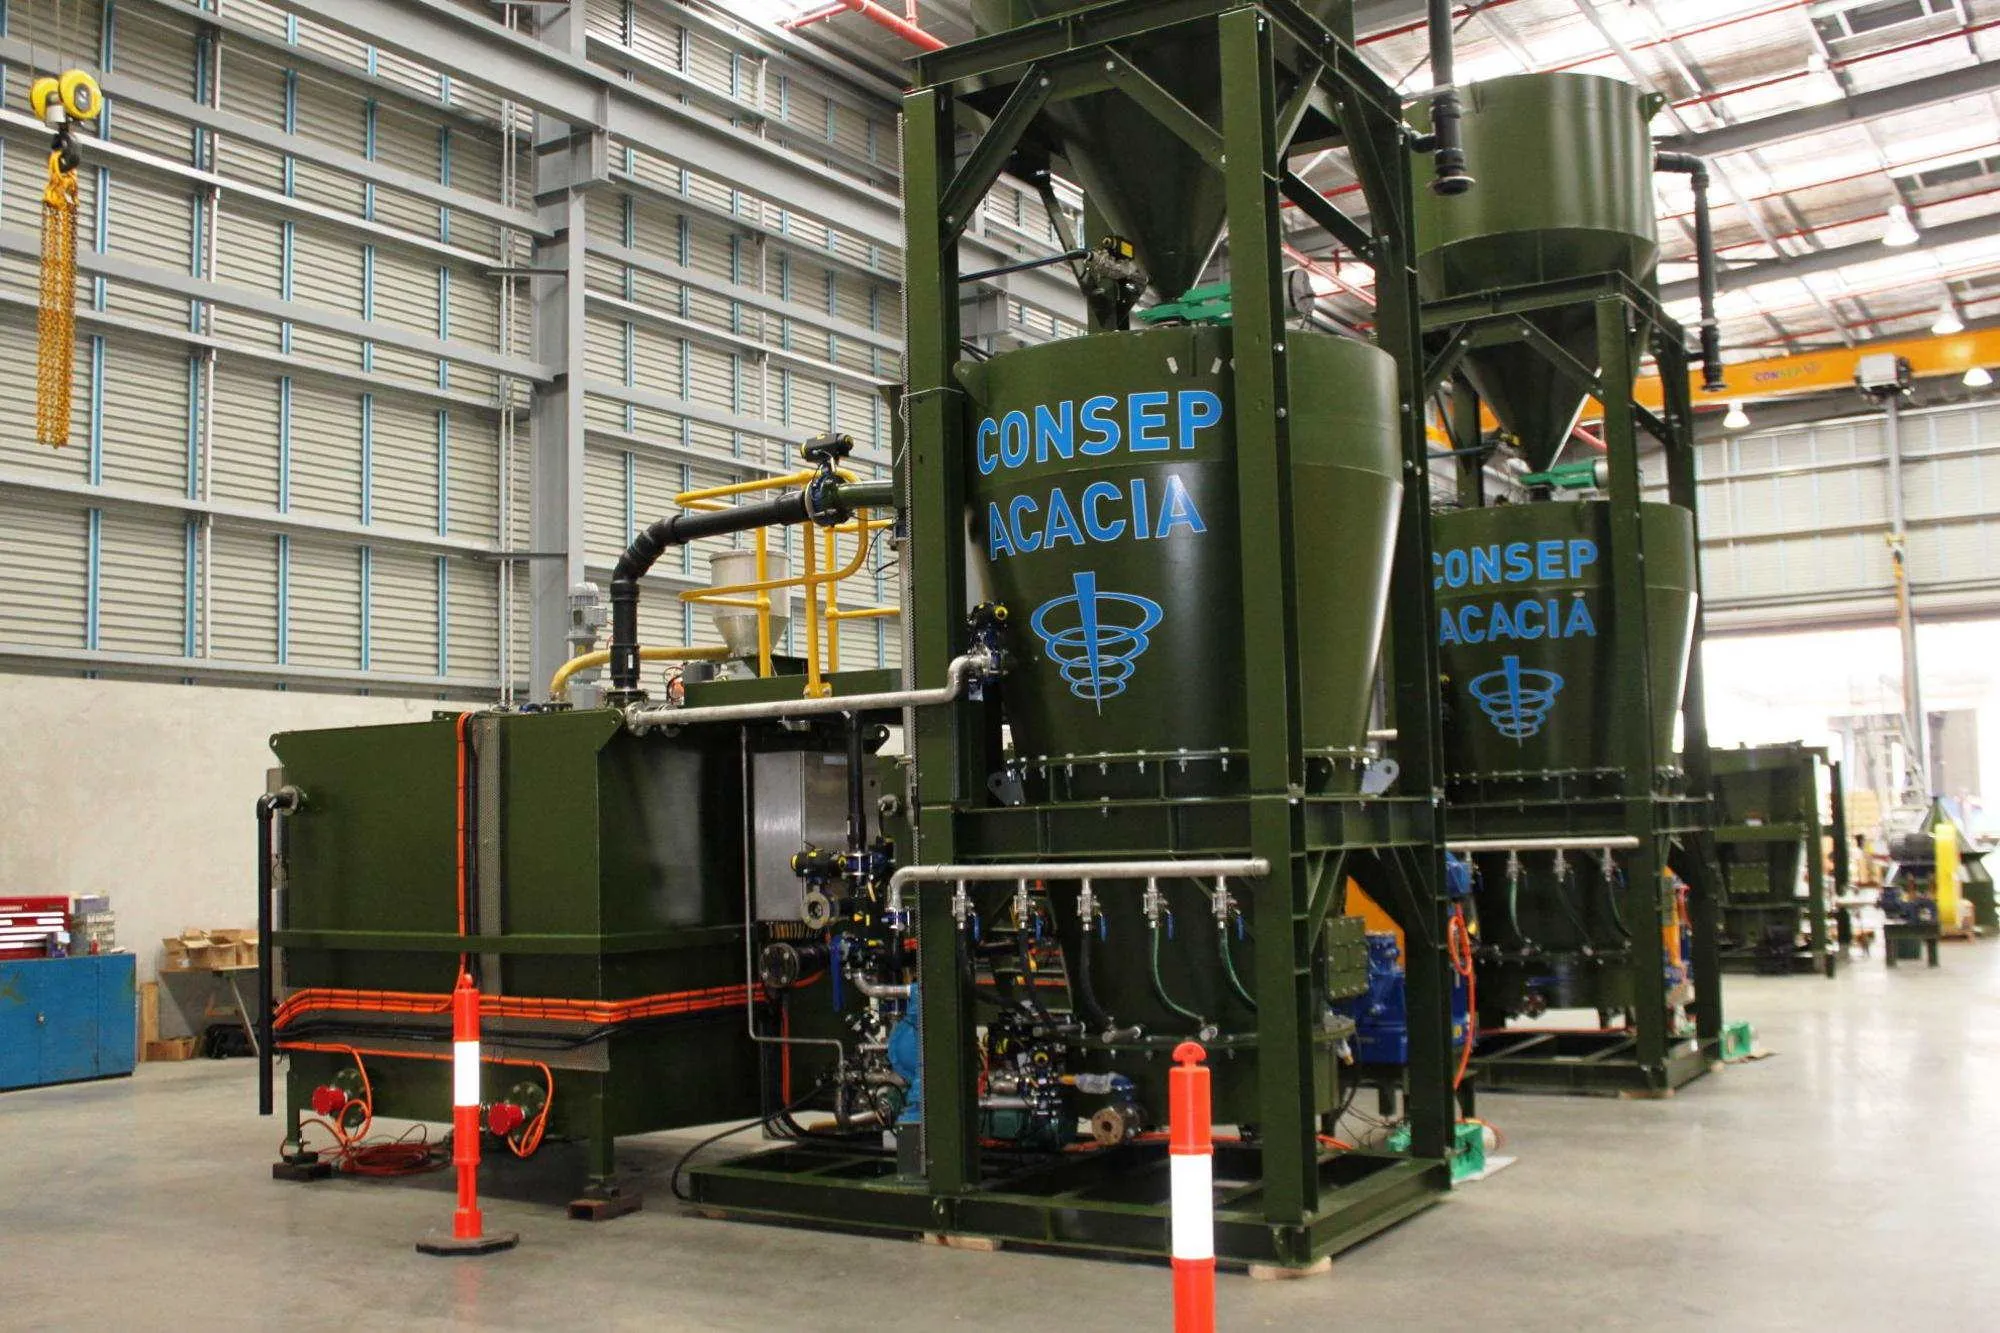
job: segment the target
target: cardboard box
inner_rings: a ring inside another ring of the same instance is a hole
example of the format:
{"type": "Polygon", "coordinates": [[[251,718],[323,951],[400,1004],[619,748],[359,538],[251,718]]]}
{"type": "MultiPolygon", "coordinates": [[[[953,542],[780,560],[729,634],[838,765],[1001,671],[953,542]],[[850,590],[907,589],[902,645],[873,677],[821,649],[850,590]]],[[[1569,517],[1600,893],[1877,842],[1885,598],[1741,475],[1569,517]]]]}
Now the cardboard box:
{"type": "Polygon", "coordinates": [[[145,1043],[141,1053],[143,1062],[171,1062],[184,1061],[193,1058],[195,1051],[195,1038],[190,1036],[152,1040],[145,1043]]]}

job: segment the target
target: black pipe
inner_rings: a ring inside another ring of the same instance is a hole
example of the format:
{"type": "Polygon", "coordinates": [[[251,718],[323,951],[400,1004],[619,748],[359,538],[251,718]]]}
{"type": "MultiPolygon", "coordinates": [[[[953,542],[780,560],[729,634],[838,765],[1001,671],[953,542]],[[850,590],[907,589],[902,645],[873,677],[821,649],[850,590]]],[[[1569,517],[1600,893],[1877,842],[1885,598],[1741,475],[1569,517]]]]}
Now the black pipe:
{"type": "Polygon", "coordinates": [[[1703,370],[1702,390],[1709,393],[1721,392],[1725,387],[1716,307],[1717,267],[1708,194],[1709,175],[1704,159],[1694,154],[1661,151],[1656,153],[1655,169],[1689,175],[1693,195],[1700,312],[1700,348],[1703,370]]]}
{"type": "Polygon", "coordinates": [[[661,519],[639,533],[617,561],[610,587],[611,631],[609,667],[611,686],[606,702],[615,704],[629,702],[639,696],[640,661],[638,635],[639,581],[668,548],[682,546],[705,537],[732,534],[767,526],[796,524],[806,521],[811,513],[807,491],[797,491],[767,501],[710,511],[690,511],[661,519]]]}
{"type": "Polygon", "coordinates": [[[1428,0],[1429,57],[1435,91],[1430,102],[1432,126],[1434,177],[1430,186],[1434,193],[1446,196],[1462,194],[1476,182],[1467,170],[1460,131],[1461,107],[1454,81],[1454,37],[1452,19],[1452,0],[1428,0]]]}
{"type": "Polygon", "coordinates": [[[259,797],[256,803],[257,836],[258,934],[258,955],[256,1041],[259,1063],[259,1116],[273,1115],[275,1062],[273,1014],[274,986],[274,954],[273,865],[276,851],[274,838],[277,812],[297,809],[298,792],[289,788],[259,797]]]}

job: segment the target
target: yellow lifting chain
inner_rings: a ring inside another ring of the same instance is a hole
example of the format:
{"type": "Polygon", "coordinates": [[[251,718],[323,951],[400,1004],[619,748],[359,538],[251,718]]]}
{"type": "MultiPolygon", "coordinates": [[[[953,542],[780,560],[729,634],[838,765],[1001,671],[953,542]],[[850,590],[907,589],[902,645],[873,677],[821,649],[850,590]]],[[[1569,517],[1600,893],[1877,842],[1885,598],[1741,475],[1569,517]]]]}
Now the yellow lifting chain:
{"type": "Polygon", "coordinates": [[[28,94],[33,111],[53,132],[43,204],[37,375],[37,438],[43,443],[60,449],[69,439],[74,353],[79,153],[71,130],[75,122],[95,121],[101,113],[101,94],[95,81],[86,71],[71,69],[58,78],[44,77],[34,81],[28,94]]]}

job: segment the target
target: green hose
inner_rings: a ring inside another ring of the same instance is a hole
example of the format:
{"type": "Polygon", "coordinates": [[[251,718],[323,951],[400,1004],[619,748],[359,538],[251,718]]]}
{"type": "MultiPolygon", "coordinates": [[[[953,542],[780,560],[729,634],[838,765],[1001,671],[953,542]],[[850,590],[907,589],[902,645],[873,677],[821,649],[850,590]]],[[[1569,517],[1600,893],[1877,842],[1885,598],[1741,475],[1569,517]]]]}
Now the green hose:
{"type": "Polygon", "coordinates": [[[1242,983],[1233,961],[1229,929],[1226,922],[1218,922],[1219,949],[1226,979],[1230,988],[1240,1001],[1254,1013],[1258,1007],[1255,998],[1242,983]]]}
{"type": "Polygon", "coordinates": [[[1156,997],[1165,1008],[1176,1015],[1189,1020],[1200,1026],[1207,1026],[1201,1015],[1181,1005],[1172,999],[1165,987],[1160,969],[1160,948],[1161,930],[1156,922],[1151,928],[1151,981],[1156,997]]]}

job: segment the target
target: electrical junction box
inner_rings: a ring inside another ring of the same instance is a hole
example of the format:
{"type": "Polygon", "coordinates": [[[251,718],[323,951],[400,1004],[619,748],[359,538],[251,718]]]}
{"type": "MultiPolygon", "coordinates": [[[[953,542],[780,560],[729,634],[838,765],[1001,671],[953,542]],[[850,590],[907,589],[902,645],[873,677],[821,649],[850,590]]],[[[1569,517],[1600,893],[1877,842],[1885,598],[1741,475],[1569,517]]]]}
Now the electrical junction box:
{"type": "Polygon", "coordinates": [[[1890,353],[1878,353],[1863,356],[1857,360],[1855,380],[1862,392],[1872,395],[1883,395],[1899,393],[1907,389],[1911,382],[1911,367],[1907,360],[1890,353]]]}

